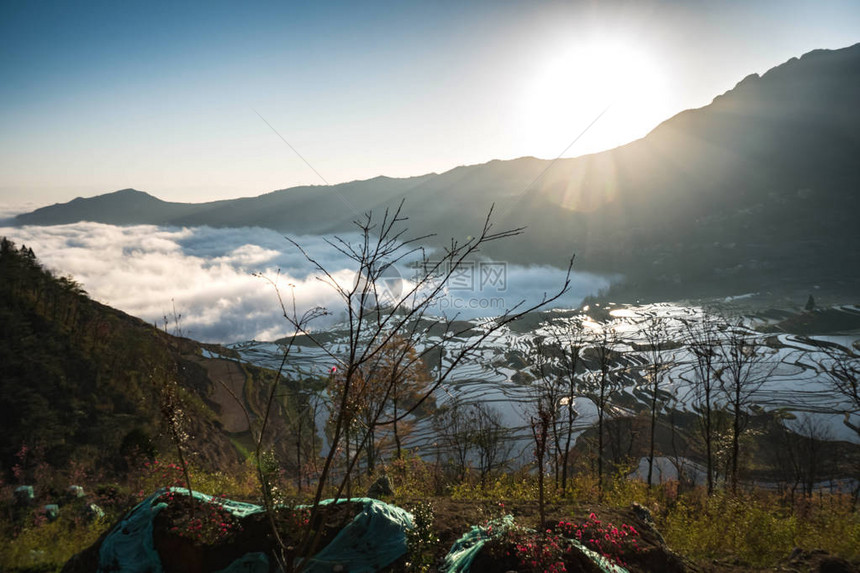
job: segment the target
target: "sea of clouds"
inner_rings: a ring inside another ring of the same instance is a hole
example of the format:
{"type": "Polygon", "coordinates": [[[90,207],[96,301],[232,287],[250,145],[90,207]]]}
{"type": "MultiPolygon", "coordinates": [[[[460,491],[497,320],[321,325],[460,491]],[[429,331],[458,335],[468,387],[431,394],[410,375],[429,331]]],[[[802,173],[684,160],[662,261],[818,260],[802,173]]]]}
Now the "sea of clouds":
{"type": "MultiPolygon", "coordinates": [[[[44,266],[59,275],[73,277],[94,299],[164,328],[166,319],[168,332],[181,326],[182,334],[201,341],[227,343],[251,340],[273,340],[291,331],[282,314],[278,298],[302,311],[323,306],[331,313],[310,326],[323,329],[345,318],[345,304],[333,287],[323,281],[316,267],[280,233],[260,228],[174,228],[143,225],[123,227],[88,222],[55,226],[4,226],[0,220],[0,235],[32,248],[44,266]]],[[[503,261],[475,262],[458,279],[457,288],[448,289],[430,312],[465,318],[497,315],[521,301],[533,305],[547,293],[556,293],[564,281],[564,269],[507,265],[503,261]],[[482,279],[482,269],[493,272],[482,279]]],[[[357,265],[317,235],[292,238],[340,284],[348,287],[355,282],[357,265]]],[[[554,305],[561,307],[575,307],[587,296],[609,286],[611,279],[589,273],[573,273],[571,290],[554,305]]],[[[412,268],[397,268],[407,289],[412,268]]]]}

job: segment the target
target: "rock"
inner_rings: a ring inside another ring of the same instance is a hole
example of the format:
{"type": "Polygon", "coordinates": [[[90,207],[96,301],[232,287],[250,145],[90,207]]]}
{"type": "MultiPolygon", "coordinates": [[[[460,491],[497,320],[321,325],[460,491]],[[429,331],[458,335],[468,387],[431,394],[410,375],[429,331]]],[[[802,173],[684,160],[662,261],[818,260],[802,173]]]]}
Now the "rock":
{"type": "Polygon", "coordinates": [[[653,533],[661,544],[665,545],[665,540],[661,533],[656,529],[653,518],[650,511],[648,509],[637,502],[633,502],[631,509],[635,516],[642,521],[645,526],[653,533]]]}
{"type": "Polygon", "coordinates": [[[390,481],[387,475],[382,475],[369,487],[367,496],[376,499],[381,499],[382,496],[389,496],[394,494],[390,481]]]}
{"type": "Polygon", "coordinates": [[[652,524],[654,523],[650,510],[649,510],[637,502],[633,502],[631,508],[634,513],[638,518],[644,522],[652,524]]]}
{"type": "Polygon", "coordinates": [[[55,521],[59,516],[59,506],[56,504],[46,504],[43,508],[45,515],[49,521],[55,521]]]}
{"type": "Polygon", "coordinates": [[[68,499],[72,500],[85,497],[85,493],[83,487],[76,485],[70,485],[66,490],[66,492],[68,499]]]}
{"type": "Polygon", "coordinates": [[[104,518],[105,514],[101,507],[94,503],[90,503],[86,505],[84,511],[84,515],[88,521],[94,521],[99,519],[104,518]]]}
{"type": "Polygon", "coordinates": [[[15,501],[20,505],[28,505],[34,501],[34,490],[33,486],[27,485],[22,485],[15,488],[14,493],[15,501]]]}

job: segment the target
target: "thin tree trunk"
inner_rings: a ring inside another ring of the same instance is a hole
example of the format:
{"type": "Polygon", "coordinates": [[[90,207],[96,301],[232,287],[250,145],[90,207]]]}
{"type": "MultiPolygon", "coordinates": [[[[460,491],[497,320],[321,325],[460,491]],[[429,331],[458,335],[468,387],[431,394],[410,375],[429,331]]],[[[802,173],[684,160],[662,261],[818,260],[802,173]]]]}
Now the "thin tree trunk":
{"type": "Polygon", "coordinates": [[[732,452],[731,475],[731,490],[733,495],[737,493],[738,477],[738,464],[739,450],[740,430],[741,421],[740,417],[742,414],[740,410],[740,404],[735,403],[732,438],[732,452]]]}
{"type": "Polygon", "coordinates": [[[653,381],[653,390],[651,408],[650,442],[649,460],[647,482],[650,488],[652,485],[653,465],[655,450],[655,436],[657,407],[657,398],[658,384],[655,371],[655,378],[653,381]]]}
{"type": "Polygon", "coordinates": [[[396,396],[393,401],[393,432],[395,444],[396,454],[396,459],[400,460],[402,456],[401,447],[401,441],[398,430],[398,425],[397,421],[398,417],[397,401],[396,396]]]}
{"type": "Polygon", "coordinates": [[[603,395],[603,391],[601,388],[601,406],[598,410],[598,483],[598,487],[601,494],[603,490],[603,422],[604,414],[603,395]]]}

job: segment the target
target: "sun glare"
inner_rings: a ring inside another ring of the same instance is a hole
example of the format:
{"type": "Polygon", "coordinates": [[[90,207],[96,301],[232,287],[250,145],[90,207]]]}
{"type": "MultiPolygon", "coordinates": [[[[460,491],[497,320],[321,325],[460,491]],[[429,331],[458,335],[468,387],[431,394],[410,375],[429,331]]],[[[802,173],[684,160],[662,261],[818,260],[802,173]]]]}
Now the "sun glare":
{"type": "Polygon", "coordinates": [[[525,99],[526,137],[535,154],[544,157],[554,157],[563,151],[579,133],[604,111],[603,115],[577,144],[571,147],[564,155],[574,156],[618,146],[643,136],[658,123],[667,118],[667,90],[665,78],[655,58],[648,54],[646,47],[605,40],[572,45],[547,58],[528,87],[525,99]]]}

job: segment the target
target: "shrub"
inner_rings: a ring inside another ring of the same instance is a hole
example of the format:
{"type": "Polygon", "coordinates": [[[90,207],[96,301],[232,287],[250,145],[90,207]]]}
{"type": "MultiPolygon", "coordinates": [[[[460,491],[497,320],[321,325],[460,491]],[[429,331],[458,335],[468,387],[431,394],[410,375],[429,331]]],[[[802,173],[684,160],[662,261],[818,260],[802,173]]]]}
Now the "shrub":
{"type": "Polygon", "coordinates": [[[165,516],[170,521],[169,531],[174,534],[202,544],[216,544],[241,531],[242,527],[240,521],[223,507],[224,497],[213,497],[209,503],[196,503],[192,512],[189,505],[190,500],[186,494],[169,491],[159,497],[159,501],[166,503],[165,516]]]}
{"type": "Polygon", "coordinates": [[[576,524],[568,522],[559,522],[556,530],[569,539],[574,539],[590,549],[596,552],[608,560],[622,566],[626,565],[625,557],[640,551],[639,540],[639,533],[632,525],[622,524],[619,528],[610,522],[603,523],[595,514],[591,513],[587,521],[581,524],[576,524]]]}
{"type": "Polygon", "coordinates": [[[15,537],[4,539],[0,546],[0,570],[5,571],[26,570],[57,571],[76,553],[95,542],[109,525],[108,520],[98,520],[88,523],[76,517],[65,516],[61,513],[60,518],[52,522],[41,520],[28,524],[15,537]]]}
{"type": "Polygon", "coordinates": [[[408,560],[406,566],[408,570],[423,573],[429,571],[434,563],[434,552],[439,540],[434,531],[434,513],[432,504],[428,502],[423,502],[412,505],[409,509],[413,515],[413,528],[406,532],[408,552],[408,560]]]}
{"type": "Polygon", "coordinates": [[[565,563],[565,555],[572,551],[572,547],[568,541],[559,535],[553,533],[549,530],[540,533],[518,526],[514,526],[505,531],[500,541],[506,549],[506,556],[515,559],[519,566],[526,571],[537,573],[543,572],[552,573],[565,573],[567,569],[565,563]]]}
{"type": "Polygon", "coordinates": [[[741,494],[734,496],[724,493],[709,498],[683,497],[666,514],[661,527],[669,545],[689,557],[709,559],[731,555],[752,566],[766,566],[788,556],[795,546],[810,550],[822,549],[847,559],[856,559],[860,554],[860,518],[847,497],[838,495],[823,496],[816,502],[805,500],[794,506],[774,494],[760,491],[755,494],[741,494]]]}

